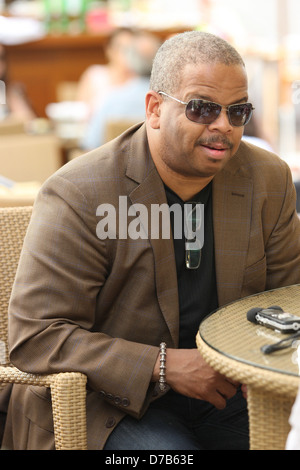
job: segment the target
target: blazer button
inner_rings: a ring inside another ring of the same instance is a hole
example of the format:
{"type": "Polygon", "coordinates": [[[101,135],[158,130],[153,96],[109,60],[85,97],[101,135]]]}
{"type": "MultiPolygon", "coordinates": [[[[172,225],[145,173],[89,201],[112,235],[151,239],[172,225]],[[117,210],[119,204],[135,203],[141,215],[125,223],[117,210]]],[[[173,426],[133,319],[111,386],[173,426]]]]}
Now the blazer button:
{"type": "Polygon", "coordinates": [[[122,400],[121,399],[119,396],[115,396],[114,401],[114,402],[116,405],[120,405],[122,400]]]}
{"type": "Polygon", "coordinates": [[[128,407],[130,404],[130,402],[128,398],[124,398],[123,397],[122,402],[123,407],[128,407]]]}
{"type": "Polygon", "coordinates": [[[115,426],[116,422],[115,418],[113,417],[109,417],[107,420],[105,426],[106,424],[106,428],[111,428],[115,426]]]}

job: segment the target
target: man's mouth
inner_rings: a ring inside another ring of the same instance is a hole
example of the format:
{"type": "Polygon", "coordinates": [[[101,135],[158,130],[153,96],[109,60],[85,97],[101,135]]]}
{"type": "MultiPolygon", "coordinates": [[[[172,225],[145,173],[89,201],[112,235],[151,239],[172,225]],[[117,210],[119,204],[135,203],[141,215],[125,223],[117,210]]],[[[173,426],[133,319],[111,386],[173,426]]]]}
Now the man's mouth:
{"type": "Polygon", "coordinates": [[[211,139],[209,140],[199,139],[199,141],[197,142],[199,146],[201,146],[207,155],[208,158],[213,160],[216,161],[220,161],[227,157],[228,156],[228,152],[233,148],[233,144],[226,139],[221,140],[219,139],[211,139]]]}
{"type": "Polygon", "coordinates": [[[202,146],[206,147],[212,150],[222,151],[227,150],[228,150],[229,147],[224,147],[226,146],[219,144],[221,145],[213,144],[202,144],[202,146]]]}
{"type": "Polygon", "coordinates": [[[199,139],[198,144],[198,145],[209,148],[209,149],[219,151],[231,150],[233,148],[233,144],[229,141],[227,139],[225,140],[210,139],[210,140],[199,139]]]}

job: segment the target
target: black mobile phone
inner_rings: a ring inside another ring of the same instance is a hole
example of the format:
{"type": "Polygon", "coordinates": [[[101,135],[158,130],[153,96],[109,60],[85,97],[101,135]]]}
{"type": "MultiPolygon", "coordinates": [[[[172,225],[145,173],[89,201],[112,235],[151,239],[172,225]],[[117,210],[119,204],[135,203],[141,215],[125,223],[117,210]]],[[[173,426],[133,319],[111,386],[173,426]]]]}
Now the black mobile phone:
{"type": "Polygon", "coordinates": [[[290,333],[297,332],[300,328],[300,317],[285,311],[280,307],[273,306],[266,308],[253,308],[247,312],[247,319],[253,323],[257,323],[266,327],[279,331],[283,333],[290,333]]]}

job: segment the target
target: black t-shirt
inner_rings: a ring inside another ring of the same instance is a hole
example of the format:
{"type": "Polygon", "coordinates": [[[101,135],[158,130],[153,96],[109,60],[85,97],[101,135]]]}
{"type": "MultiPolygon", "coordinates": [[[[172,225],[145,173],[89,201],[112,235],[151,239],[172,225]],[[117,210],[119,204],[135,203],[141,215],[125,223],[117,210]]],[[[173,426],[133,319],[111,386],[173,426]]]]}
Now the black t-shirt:
{"type": "MultiPolygon", "coordinates": [[[[202,249],[200,266],[196,269],[187,269],[185,262],[185,245],[184,230],[182,230],[183,235],[181,239],[174,238],[174,245],[178,284],[180,317],[179,344],[179,348],[195,348],[196,344],[195,339],[201,320],[207,315],[218,307],[215,271],[214,244],[212,209],[212,184],[210,183],[205,188],[192,198],[192,201],[204,204],[204,243],[202,249]]],[[[184,204],[191,201],[185,202],[179,197],[169,188],[165,186],[166,195],[169,207],[175,204],[181,204],[183,214],[184,204]]],[[[171,210],[171,225],[174,235],[174,218],[171,210]]]]}

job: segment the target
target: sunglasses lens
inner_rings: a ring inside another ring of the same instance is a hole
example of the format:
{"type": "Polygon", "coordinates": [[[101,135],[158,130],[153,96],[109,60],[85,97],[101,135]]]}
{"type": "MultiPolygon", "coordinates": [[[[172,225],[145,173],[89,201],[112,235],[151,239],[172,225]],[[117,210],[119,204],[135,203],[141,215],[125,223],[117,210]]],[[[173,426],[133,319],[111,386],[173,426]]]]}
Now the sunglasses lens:
{"type": "Polygon", "coordinates": [[[244,103],[246,104],[234,105],[229,107],[229,117],[230,121],[233,126],[238,127],[245,126],[249,121],[252,115],[252,105],[248,103],[244,103]]]}
{"type": "Polygon", "coordinates": [[[217,119],[221,111],[221,106],[215,103],[211,102],[204,102],[201,100],[192,100],[187,104],[186,111],[186,115],[188,119],[194,122],[202,124],[210,124],[217,119]]]}
{"type": "MultiPolygon", "coordinates": [[[[186,107],[186,115],[188,119],[194,122],[201,124],[208,125],[212,123],[217,119],[221,112],[222,108],[219,104],[211,102],[207,102],[200,100],[191,100],[186,107]]],[[[249,102],[244,104],[241,104],[229,106],[228,109],[229,117],[231,125],[235,127],[240,127],[244,126],[249,122],[252,115],[252,106],[249,102]]]]}

